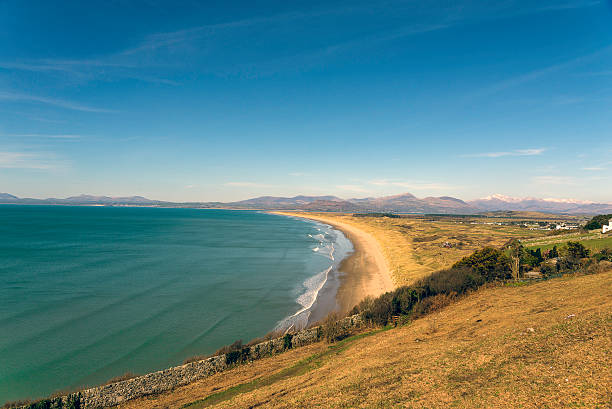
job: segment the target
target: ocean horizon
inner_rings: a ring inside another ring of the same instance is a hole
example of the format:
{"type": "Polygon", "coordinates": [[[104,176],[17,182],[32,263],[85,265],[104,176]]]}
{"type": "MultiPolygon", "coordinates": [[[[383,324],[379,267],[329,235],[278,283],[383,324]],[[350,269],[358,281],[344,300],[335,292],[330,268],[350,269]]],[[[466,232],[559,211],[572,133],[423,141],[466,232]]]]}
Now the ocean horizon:
{"type": "Polygon", "coordinates": [[[40,397],[62,389],[96,385],[127,372],[141,374],[180,364],[188,357],[208,354],[236,340],[248,341],[275,330],[306,325],[317,296],[341,261],[353,249],[349,240],[339,231],[317,222],[254,211],[117,207],[1,205],[0,213],[0,334],[0,401],[40,397]]]}

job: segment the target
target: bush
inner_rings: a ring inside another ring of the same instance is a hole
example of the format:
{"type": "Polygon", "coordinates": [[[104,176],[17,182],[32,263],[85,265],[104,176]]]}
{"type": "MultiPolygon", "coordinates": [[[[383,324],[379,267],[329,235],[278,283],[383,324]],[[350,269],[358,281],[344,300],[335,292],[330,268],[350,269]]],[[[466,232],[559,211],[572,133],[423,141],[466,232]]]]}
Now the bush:
{"type": "Polygon", "coordinates": [[[292,341],[293,335],[289,333],[288,333],[283,336],[283,340],[284,348],[285,350],[293,348],[292,347],[292,341]]]}
{"type": "Polygon", "coordinates": [[[74,393],[68,395],[65,401],[60,397],[55,397],[39,400],[34,402],[28,401],[21,401],[9,402],[3,405],[3,408],[11,408],[24,407],[27,409],[79,409],[82,407],[81,402],[81,393],[74,393]]]}
{"type": "Polygon", "coordinates": [[[321,326],[322,332],[322,336],[327,342],[332,343],[342,340],[350,335],[349,329],[342,325],[342,323],[338,314],[332,311],[326,318],[321,326]]]}
{"type": "Polygon", "coordinates": [[[414,307],[413,312],[413,317],[419,317],[439,310],[447,306],[453,302],[456,297],[456,294],[451,293],[449,294],[439,294],[435,296],[425,298],[417,303],[414,307]]]}
{"type": "Polygon", "coordinates": [[[246,361],[248,360],[250,353],[250,346],[243,346],[242,340],[238,340],[228,346],[224,346],[216,351],[214,355],[221,355],[225,354],[226,360],[226,364],[230,365],[246,361]]]}
{"type": "Polygon", "coordinates": [[[563,249],[563,254],[566,258],[570,258],[576,260],[588,257],[590,252],[582,243],[573,241],[568,241],[563,249]]]}
{"type": "Polygon", "coordinates": [[[500,279],[506,279],[511,278],[511,259],[500,250],[491,247],[487,247],[481,250],[476,251],[471,255],[462,259],[453,266],[453,268],[467,267],[483,276],[486,281],[492,281],[500,279]]]}
{"type": "Polygon", "coordinates": [[[365,320],[377,325],[386,325],[394,315],[422,315],[441,308],[449,303],[456,297],[481,286],[487,282],[511,277],[510,266],[510,259],[499,250],[492,248],[485,248],[459,261],[451,268],[436,272],[418,282],[413,286],[404,286],[375,298],[366,298],[357,306],[353,309],[352,313],[361,313],[365,320]]]}
{"type": "Polygon", "coordinates": [[[195,355],[197,356],[192,356],[185,359],[184,359],[182,363],[183,365],[194,362],[198,362],[204,360],[208,358],[208,356],[202,355],[195,355]]]}
{"type": "Polygon", "coordinates": [[[606,248],[604,248],[599,252],[593,255],[593,258],[599,262],[604,261],[612,261],[612,249],[606,248]]]}
{"type": "Polygon", "coordinates": [[[127,372],[122,375],[114,377],[110,379],[105,383],[102,385],[107,385],[131,379],[136,377],[137,375],[131,372],[127,372]]]}
{"type": "Polygon", "coordinates": [[[550,276],[557,273],[558,272],[557,263],[543,263],[540,267],[540,272],[541,272],[543,276],[550,276]]]}
{"type": "MultiPolygon", "coordinates": [[[[436,272],[418,282],[417,286],[423,289],[424,296],[433,296],[439,294],[463,294],[469,290],[478,288],[486,282],[485,276],[471,268],[467,267],[464,262],[461,264],[457,263],[454,267],[436,272]]],[[[495,274],[490,275],[495,277],[495,274]]]]}

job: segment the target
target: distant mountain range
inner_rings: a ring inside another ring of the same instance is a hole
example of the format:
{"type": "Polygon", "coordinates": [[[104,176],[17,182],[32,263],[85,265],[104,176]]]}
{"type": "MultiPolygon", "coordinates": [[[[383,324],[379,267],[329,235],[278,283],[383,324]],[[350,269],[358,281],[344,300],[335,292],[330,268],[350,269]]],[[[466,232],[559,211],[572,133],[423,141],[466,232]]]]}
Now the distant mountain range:
{"type": "Polygon", "coordinates": [[[309,196],[281,197],[265,196],[241,201],[224,203],[220,202],[189,202],[181,203],[153,200],[141,196],[117,197],[82,195],[62,199],[54,198],[42,199],[20,198],[7,193],[0,193],[0,203],[7,204],[87,205],[181,207],[251,209],[362,212],[430,213],[445,214],[474,214],[493,211],[533,211],[572,214],[593,214],[612,213],[612,204],[591,202],[568,199],[514,198],[501,195],[494,195],[481,199],[466,201],[447,196],[419,198],[409,193],[391,196],[348,199],[343,199],[333,196],[309,196]]]}
{"type": "Polygon", "coordinates": [[[612,204],[608,203],[599,203],[570,199],[550,199],[526,198],[515,198],[497,194],[481,199],[470,201],[469,204],[483,211],[497,211],[501,210],[510,211],[536,211],[554,213],[583,214],[593,214],[612,213],[612,204]]]}

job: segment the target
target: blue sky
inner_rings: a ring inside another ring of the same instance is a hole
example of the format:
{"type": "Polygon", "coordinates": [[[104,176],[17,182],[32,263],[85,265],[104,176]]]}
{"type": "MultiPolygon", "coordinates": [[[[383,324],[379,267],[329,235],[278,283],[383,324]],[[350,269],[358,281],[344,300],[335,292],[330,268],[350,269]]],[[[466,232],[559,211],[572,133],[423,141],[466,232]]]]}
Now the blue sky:
{"type": "Polygon", "coordinates": [[[236,200],[261,195],[332,194],[347,198],[410,192],[420,197],[450,195],[468,200],[497,193],[515,196],[553,197],[612,202],[612,6],[609,0],[441,1],[254,2],[140,1],[3,1],[0,7],[0,190],[24,197],[61,197],[78,194],[137,195],[176,201],[236,200]]]}

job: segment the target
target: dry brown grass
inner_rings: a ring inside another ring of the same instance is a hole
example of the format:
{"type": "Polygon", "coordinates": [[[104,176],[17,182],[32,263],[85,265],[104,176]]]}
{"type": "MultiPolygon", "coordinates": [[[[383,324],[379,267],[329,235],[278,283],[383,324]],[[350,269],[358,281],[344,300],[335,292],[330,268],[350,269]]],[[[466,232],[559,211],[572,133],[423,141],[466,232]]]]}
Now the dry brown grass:
{"type": "MultiPolygon", "coordinates": [[[[305,407],[508,408],[610,407],[612,392],[612,272],[595,275],[563,278],[526,286],[487,288],[410,324],[365,338],[348,339],[345,347],[325,356],[307,370],[255,389],[236,394],[218,402],[215,407],[230,408],[261,407],[305,407]]],[[[130,402],[121,408],[175,408],[260,377],[265,378],[307,356],[331,348],[323,344],[316,344],[229,371],[161,396],[130,402]]],[[[194,408],[205,406],[197,402],[194,408]]]]}

